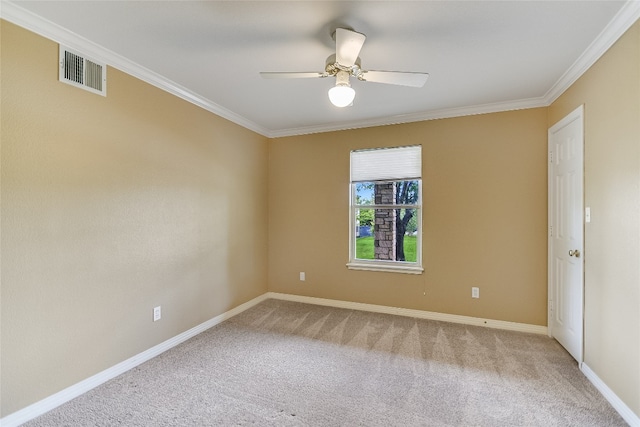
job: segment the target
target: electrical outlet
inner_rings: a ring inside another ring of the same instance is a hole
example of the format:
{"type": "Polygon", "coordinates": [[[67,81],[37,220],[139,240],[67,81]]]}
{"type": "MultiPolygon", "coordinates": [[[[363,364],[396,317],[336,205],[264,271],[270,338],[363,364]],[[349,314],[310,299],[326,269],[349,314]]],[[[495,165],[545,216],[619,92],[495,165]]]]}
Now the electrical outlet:
{"type": "Polygon", "coordinates": [[[161,306],[158,306],[153,309],[153,320],[154,322],[160,320],[161,318],[161,306]]]}
{"type": "Polygon", "coordinates": [[[306,277],[305,272],[301,272],[300,271],[299,276],[300,281],[305,281],[306,277]]]}
{"type": "Polygon", "coordinates": [[[479,298],[479,288],[477,287],[472,287],[472,298],[479,298]]]}

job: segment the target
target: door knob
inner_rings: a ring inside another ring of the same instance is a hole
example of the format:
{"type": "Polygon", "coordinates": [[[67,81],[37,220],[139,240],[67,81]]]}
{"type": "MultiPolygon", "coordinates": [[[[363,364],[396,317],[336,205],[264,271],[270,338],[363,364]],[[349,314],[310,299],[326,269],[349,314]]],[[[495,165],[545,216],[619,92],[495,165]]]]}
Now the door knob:
{"type": "Polygon", "coordinates": [[[577,248],[576,250],[569,250],[568,254],[570,255],[568,256],[575,256],[577,258],[581,257],[580,256],[580,252],[577,248]]]}

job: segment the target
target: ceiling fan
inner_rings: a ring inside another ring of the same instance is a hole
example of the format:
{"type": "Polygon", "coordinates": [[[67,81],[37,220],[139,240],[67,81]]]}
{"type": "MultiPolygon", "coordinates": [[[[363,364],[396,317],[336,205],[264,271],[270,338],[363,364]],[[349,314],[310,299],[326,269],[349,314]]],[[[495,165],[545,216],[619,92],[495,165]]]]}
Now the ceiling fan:
{"type": "Polygon", "coordinates": [[[337,28],[333,36],[336,43],[336,53],[327,58],[324,72],[260,72],[261,77],[269,79],[278,78],[315,78],[336,77],[336,85],[329,90],[329,100],[337,107],[351,106],[356,93],[349,83],[350,76],[362,81],[382,83],[414,87],[423,87],[428,77],[428,73],[388,71],[366,71],[361,69],[359,54],[366,39],[365,35],[346,28],[337,28]]]}

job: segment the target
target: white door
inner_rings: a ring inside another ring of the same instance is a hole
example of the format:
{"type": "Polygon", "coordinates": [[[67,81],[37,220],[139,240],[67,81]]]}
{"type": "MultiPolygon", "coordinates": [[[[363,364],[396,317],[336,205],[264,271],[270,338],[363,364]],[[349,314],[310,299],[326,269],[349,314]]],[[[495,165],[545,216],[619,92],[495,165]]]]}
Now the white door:
{"type": "Polygon", "coordinates": [[[583,337],[583,291],[584,264],[583,243],[584,239],[583,218],[584,203],[583,194],[584,145],[583,132],[583,107],[581,106],[549,129],[548,135],[549,153],[549,273],[549,335],[557,339],[578,362],[582,363],[583,337]]]}

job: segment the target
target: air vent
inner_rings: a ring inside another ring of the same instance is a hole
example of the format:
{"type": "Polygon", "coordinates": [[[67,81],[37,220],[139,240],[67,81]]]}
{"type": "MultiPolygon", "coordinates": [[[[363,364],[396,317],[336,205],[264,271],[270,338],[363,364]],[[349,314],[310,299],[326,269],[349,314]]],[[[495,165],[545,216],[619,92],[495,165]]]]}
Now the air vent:
{"type": "Polygon", "coordinates": [[[72,50],[60,45],[59,57],[60,61],[59,80],[74,86],[82,88],[91,92],[106,96],[106,64],[95,61],[78,52],[72,50]]]}

